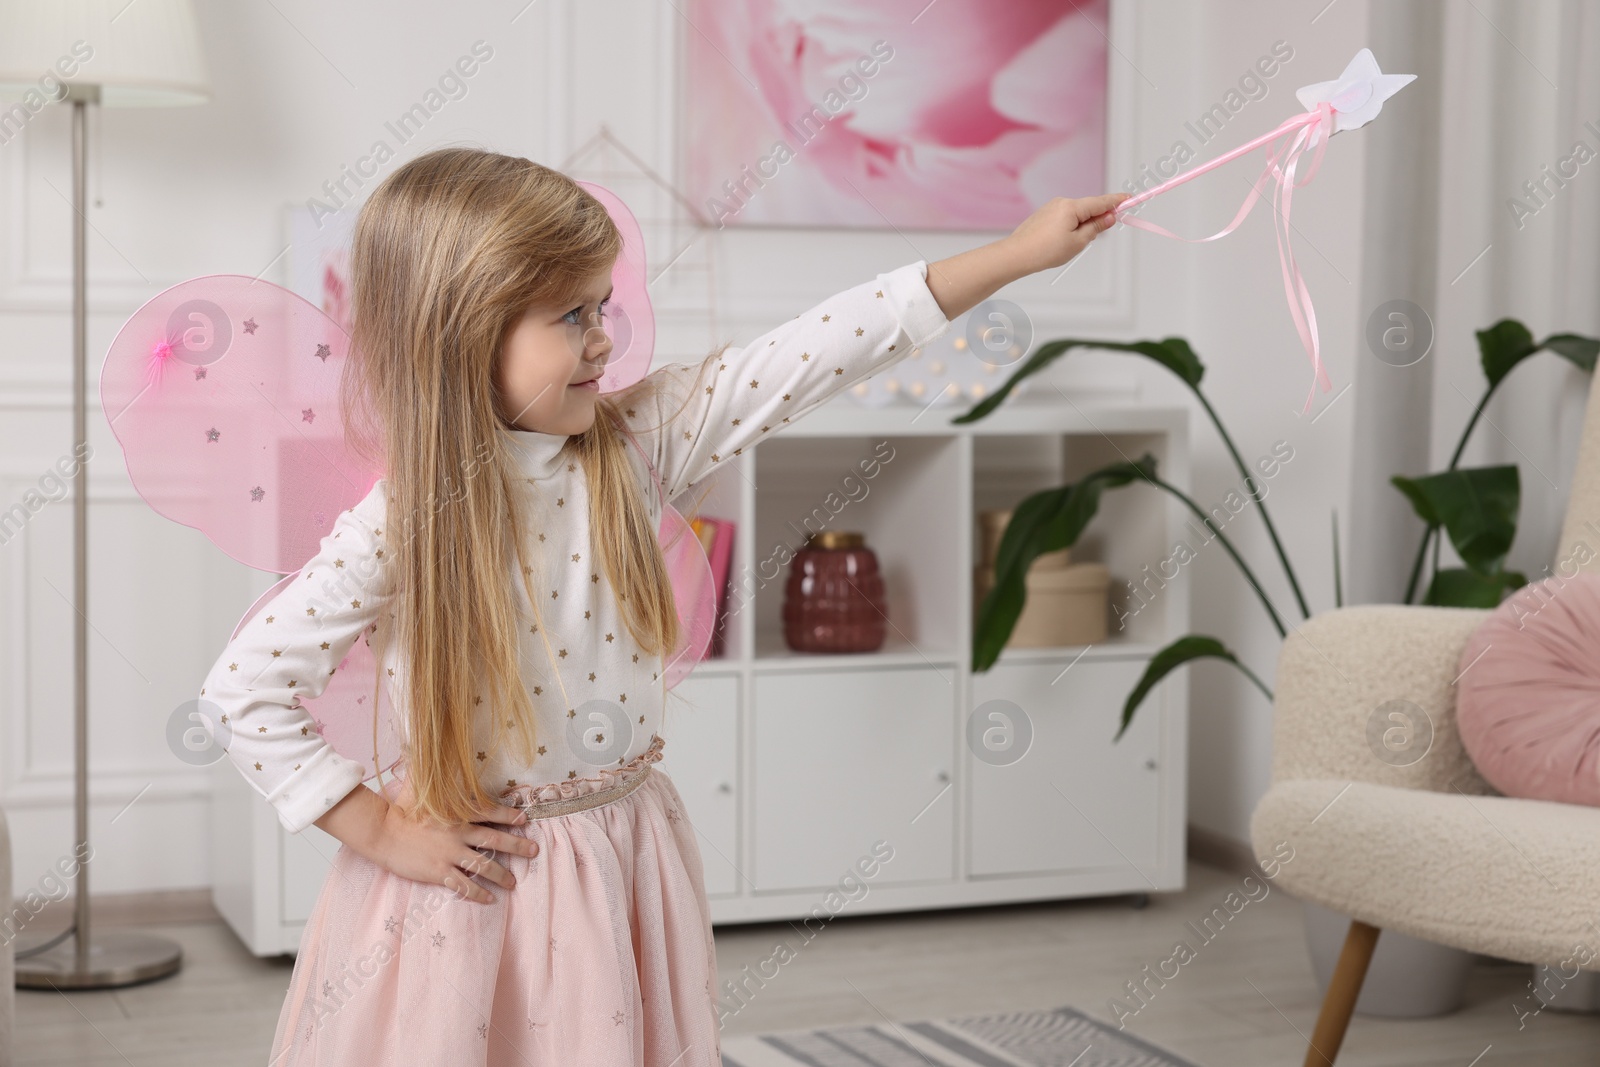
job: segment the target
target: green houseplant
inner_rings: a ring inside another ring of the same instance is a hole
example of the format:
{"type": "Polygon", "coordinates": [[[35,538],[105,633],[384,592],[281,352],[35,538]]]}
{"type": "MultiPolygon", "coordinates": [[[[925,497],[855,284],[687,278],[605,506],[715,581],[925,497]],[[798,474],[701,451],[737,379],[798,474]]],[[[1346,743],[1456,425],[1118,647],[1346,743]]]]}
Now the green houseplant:
{"type": "MultiPolygon", "coordinates": [[[[1600,341],[1573,334],[1556,334],[1537,342],[1522,323],[1506,318],[1476,335],[1488,388],[1476,406],[1447,469],[1437,474],[1391,480],[1412,502],[1426,528],[1405,600],[1410,603],[1430,541],[1434,548],[1434,569],[1425,603],[1492,606],[1527,579],[1502,567],[1515,533],[1519,494],[1515,465],[1468,469],[1456,467],[1465,443],[1495,389],[1518,363],[1540,350],[1551,350],[1592,374],[1600,341]],[[1440,532],[1449,536],[1465,567],[1439,569],[1438,554],[1440,532]]],[[[979,606],[972,651],[974,672],[984,672],[996,662],[1024,607],[1027,571],[1038,555],[1074,545],[1097,512],[1102,493],[1140,483],[1172,494],[1207,527],[1238,567],[1282,638],[1288,629],[1251,567],[1202,507],[1180,489],[1160,478],[1155,457],[1147,453],[1138,459],[1101,467],[1073,483],[1031,494],[1016,506],[997,550],[993,584],[979,606]]],[[[1039,345],[996,391],[951,422],[958,424],[979,421],[997,408],[1018,384],[1078,348],[1096,348],[1145,356],[1173,373],[1190,389],[1215,428],[1259,512],[1303,619],[1312,613],[1267,507],[1260,483],[1245,462],[1200,385],[1206,369],[1184,338],[1171,337],[1158,341],[1123,342],[1087,339],[1057,339],[1039,345]]],[[[1274,695],[1262,680],[1216,637],[1191,632],[1158,650],[1124,702],[1118,739],[1151,689],[1173,670],[1197,659],[1215,658],[1234,665],[1271,701],[1274,695]]],[[[1333,517],[1335,604],[1342,604],[1336,512],[1333,517]]]]}
{"type": "Polygon", "coordinates": [[[1462,469],[1457,466],[1469,438],[1491,396],[1514,367],[1540,350],[1552,351],[1592,375],[1600,341],[1574,334],[1555,334],[1537,342],[1523,324],[1513,319],[1504,319],[1476,335],[1487,386],[1469,418],[1445,471],[1414,478],[1395,476],[1390,481],[1406,496],[1425,525],[1403,601],[1412,604],[1431,541],[1432,545],[1432,574],[1422,604],[1490,608],[1528,581],[1522,573],[1504,569],[1504,561],[1515,536],[1520,500],[1519,468],[1514,464],[1462,469]],[[1464,566],[1442,569],[1439,564],[1440,543],[1446,534],[1464,566]]]}

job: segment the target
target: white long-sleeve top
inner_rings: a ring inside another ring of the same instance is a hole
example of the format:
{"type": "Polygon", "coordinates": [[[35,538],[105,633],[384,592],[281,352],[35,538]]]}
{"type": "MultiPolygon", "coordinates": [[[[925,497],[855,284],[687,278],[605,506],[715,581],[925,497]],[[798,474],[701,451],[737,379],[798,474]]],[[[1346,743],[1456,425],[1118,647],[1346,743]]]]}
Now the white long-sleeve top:
{"type": "MultiPolygon", "coordinates": [[[[568,436],[503,429],[532,497],[526,552],[547,633],[535,633],[520,576],[507,573],[528,626],[521,636],[521,670],[536,711],[536,757],[528,767],[491,744],[490,702],[485,696],[472,710],[482,783],[492,795],[520,785],[549,786],[548,795],[570,795],[600,786],[603,770],[639,756],[655,742],[665,703],[662,658],[638,650],[590,544],[586,482],[582,465],[565,447],[568,436]]],[[[386,482],[379,478],[366,497],[340,515],[300,574],[230,640],[205,679],[200,697],[213,703],[225,724],[225,752],[249,783],[274,806],[284,828],[297,833],[314,822],[363,781],[367,768],[335,752],[298,698],[317,698],[356,640],[367,635],[399,721],[404,728],[404,663],[394,633],[393,589],[384,564],[388,539],[386,482]]],[[[669,364],[650,373],[654,391],[640,384],[618,394],[629,426],[656,469],[669,500],[845,388],[898,362],[943,333],[950,324],[926,285],[926,261],[919,260],[836,294],[742,347],[730,347],[698,363],[669,364]]],[[[653,520],[659,524],[661,506],[640,453],[625,445],[653,520]]]]}

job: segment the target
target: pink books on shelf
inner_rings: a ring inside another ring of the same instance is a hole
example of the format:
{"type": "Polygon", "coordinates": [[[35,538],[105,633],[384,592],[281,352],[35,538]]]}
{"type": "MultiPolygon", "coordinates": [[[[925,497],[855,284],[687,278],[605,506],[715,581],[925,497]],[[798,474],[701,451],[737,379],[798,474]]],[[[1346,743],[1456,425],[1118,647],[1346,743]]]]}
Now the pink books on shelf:
{"type": "Polygon", "coordinates": [[[705,551],[710,564],[716,600],[716,622],[711,643],[701,659],[717,657],[723,654],[726,617],[726,601],[735,526],[731,520],[698,516],[691,520],[690,525],[705,551]]]}

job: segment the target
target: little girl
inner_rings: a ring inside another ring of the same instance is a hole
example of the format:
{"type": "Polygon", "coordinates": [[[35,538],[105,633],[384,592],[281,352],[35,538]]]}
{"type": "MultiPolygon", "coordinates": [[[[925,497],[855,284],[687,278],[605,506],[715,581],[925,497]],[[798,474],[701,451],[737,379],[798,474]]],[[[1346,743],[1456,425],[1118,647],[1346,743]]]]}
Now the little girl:
{"type": "Polygon", "coordinates": [[[659,541],[656,476],[669,500],[845,388],[902,360],[1008,281],[1066,263],[1112,223],[1123,194],[1047,202],[1007,237],[928,266],[920,260],[843,291],[739,348],[726,347],[697,364],[667,365],[611,396],[597,390],[612,343],[602,325],[621,236],[601,203],[571,179],[531,161],[462,147],[433,151],[400,167],[372,193],[358,215],[351,255],[353,342],[344,385],[348,433],[382,442],[384,477],[338,518],[297,580],[255,614],[221,653],[202,690],[231,726],[230,759],[295,833],[314,823],[342,842],[305,928],[273,1044],[272,1065],[703,1067],[720,1063],[715,954],[697,839],[671,778],[650,766],[662,757],[663,668],[680,626],[659,541]],[[363,788],[364,767],[333,752],[297,698],[318,696],[354,642],[366,637],[405,731],[405,758],[381,791],[363,788]]]}

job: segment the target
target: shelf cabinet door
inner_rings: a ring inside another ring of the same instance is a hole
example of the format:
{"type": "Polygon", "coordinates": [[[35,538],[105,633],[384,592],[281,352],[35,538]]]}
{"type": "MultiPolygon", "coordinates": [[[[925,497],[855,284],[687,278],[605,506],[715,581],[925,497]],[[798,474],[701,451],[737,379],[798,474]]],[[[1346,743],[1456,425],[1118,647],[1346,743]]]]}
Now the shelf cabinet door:
{"type": "Polygon", "coordinates": [[[755,852],[752,876],[757,890],[821,889],[834,885],[872,852],[875,841],[886,841],[894,852],[873,877],[875,884],[952,879],[954,850],[953,732],[957,670],[952,664],[933,667],[758,672],[754,682],[754,790],[755,852]]]}
{"type": "Polygon", "coordinates": [[[1000,663],[973,678],[974,710],[993,699],[1011,700],[1025,712],[1033,732],[1031,747],[1015,762],[995,765],[969,753],[971,830],[967,854],[972,876],[1043,874],[1099,868],[1132,868],[1133,881],[1142,885],[1155,877],[1161,860],[1161,720],[1164,704],[1159,689],[1144,701],[1123,739],[1114,742],[1123,703],[1147,665],[1145,659],[1081,659],[1062,673],[1072,657],[1066,655],[1059,661],[1000,663]]]}
{"type": "Polygon", "coordinates": [[[692,675],[670,690],[661,734],[665,743],[657,768],[667,772],[682,797],[702,855],[706,892],[711,896],[737,894],[740,883],[738,870],[739,746],[739,678],[692,675]]]}

